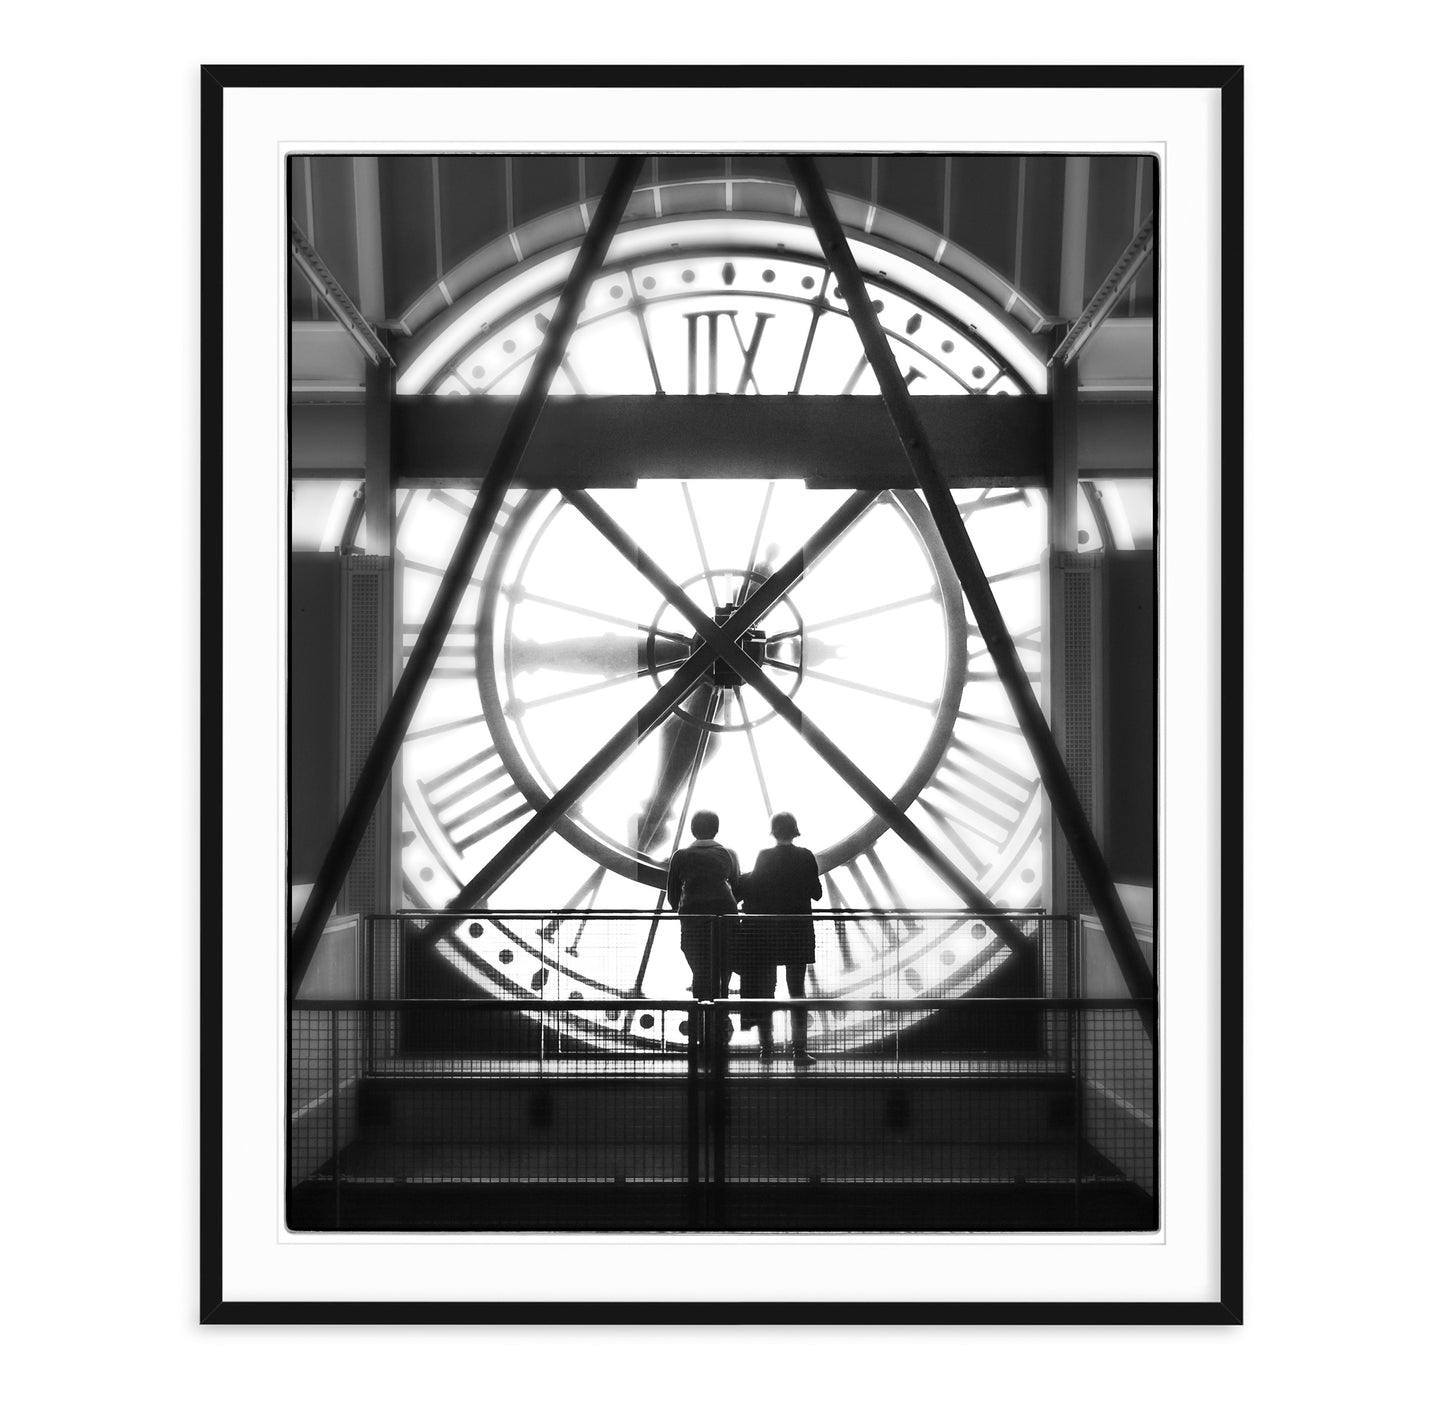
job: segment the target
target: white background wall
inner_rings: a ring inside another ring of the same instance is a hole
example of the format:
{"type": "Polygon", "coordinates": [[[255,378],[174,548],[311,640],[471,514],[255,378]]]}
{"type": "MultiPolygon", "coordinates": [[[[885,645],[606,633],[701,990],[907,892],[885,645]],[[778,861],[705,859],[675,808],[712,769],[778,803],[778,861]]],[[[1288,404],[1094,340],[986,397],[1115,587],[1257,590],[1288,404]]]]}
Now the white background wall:
{"type": "Polygon", "coordinates": [[[11,629],[4,850],[13,855],[4,1012],[8,1061],[4,1197],[10,1367],[27,1392],[63,1396],[144,1388],[154,1395],[416,1394],[417,1383],[560,1396],[573,1381],[604,1397],[652,1393],[720,1395],[748,1387],[712,1357],[761,1369],[770,1394],[896,1395],[900,1388],[1108,1398],[1140,1387],[1172,1398],[1419,1391],[1438,1286],[1439,1188],[1420,1101],[1439,1097],[1423,1030],[1437,1015],[1439,925],[1430,875],[1439,856],[1438,596],[1439,436],[1410,421],[1440,381],[1439,323],[1423,270],[1440,225],[1436,51],[1395,0],[1346,25],[1243,2],[1127,15],[1065,3],[984,9],[926,2],[849,22],[845,12],[742,2],[708,12],[657,3],[534,28],[499,8],[407,10],[363,0],[336,9],[259,1],[245,10],[174,5],[27,7],[9,21],[13,57],[1,93],[7,141],[5,356],[11,629]],[[730,1331],[709,1345],[685,1331],[200,1329],[197,1324],[198,490],[198,64],[252,61],[747,61],[760,49],[779,61],[1243,62],[1248,66],[1248,533],[1247,1324],[1243,1329],[730,1331]],[[52,990],[97,1034],[57,1046],[52,990]],[[1389,1136],[1389,1162],[1418,1165],[1395,1183],[1371,1178],[1372,1148],[1389,1136]],[[1345,366],[1321,351],[1323,330],[1357,339],[1360,360],[1345,366]],[[1383,601],[1383,645],[1375,653],[1362,631],[1383,601]],[[1368,272],[1367,290],[1342,305],[1355,259],[1368,272]],[[1362,912],[1306,918],[1310,902],[1348,903],[1362,912]],[[1373,714],[1363,760],[1353,725],[1362,708],[1373,714]],[[1324,1025],[1329,1039],[1319,1060],[1304,1038],[1324,1025]],[[1370,678],[1376,656],[1408,674],[1370,678]],[[1346,672],[1348,702],[1330,683],[1334,666],[1346,672]],[[491,30],[465,42],[468,13],[491,30]]]}

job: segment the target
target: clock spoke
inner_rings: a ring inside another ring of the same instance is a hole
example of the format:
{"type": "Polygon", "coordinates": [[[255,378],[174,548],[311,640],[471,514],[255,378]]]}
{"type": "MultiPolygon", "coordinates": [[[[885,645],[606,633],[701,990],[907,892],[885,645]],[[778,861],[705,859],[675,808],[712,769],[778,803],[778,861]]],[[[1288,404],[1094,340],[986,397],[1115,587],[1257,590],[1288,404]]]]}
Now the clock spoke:
{"type": "Polygon", "coordinates": [[[1038,575],[1042,566],[1036,561],[1025,565],[1011,569],[988,574],[987,578],[990,584],[996,584],[1007,580],[1038,575]]]}
{"type": "Polygon", "coordinates": [[[629,309],[633,312],[645,352],[656,393],[660,395],[665,393],[659,372],[655,353],[647,321],[645,301],[639,294],[633,272],[629,268],[627,277],[631,295],[629,299],[629,309]]]}
{"type": "Polygon", "coordinates": [[[636,848],[645,853],[666,836],[669,815],[679,793],[686,787],[688,797],[684,804],[685,811],[692,794],[710,733],[708,727],[716,714],[717,688],[698,687],[661,727],[661,750],[657,781],[653,792],[643,804],[638,818],[636,848]]]}
{"type": "MultiPolygon", "coordinates": [[[[831,922],[834,939],[839,951],[842,969],[845,975],[855,973],[860,965],[853,954],[847,921],[841,918],[834,918],[831,922]]],[[[811,996],[818,997],[823,995],[818,989],[819,985],[813,965],[810,965],[808,975],[811,996]]],[[[829,889],[831,900],[836,888],[825,876],[825,887],[829,889]]],[[[837,903],[841,909],[841,898],[837,903]]]]}
{"type": "MultiPolygon", "coordinates": [[[[402,561],[404,570],[441,579],[445,575],[445,570],[442,566],[434,565],[417,559],[407,558],[402,561]]],[[[464,585],[467,590],[477,589],[480,585],[480,580],[474,577],[464,585]]]]}
{"type": "Polygon", "coordinates": [[[982,495],[970,501],[960,501],[955,494],[955,502],[960,514],[966,522],[977,513],[1017,504],[1029,505],[1029,499],[1026,491],[1015,488],[998,488],[992,487],[985,489],[982,495]]]}
{"type": "MultiPolygon", "coordinates": [[[[858,965],[851,947],[848,920],[838,918],[833,921],[835,939],[838,944],[845,971],[854,971],[858,965]]],[[[851,902],[846,899],[838,884],[835,875],[830,871],[823,874],[824,887],[831,907],[837,911],[851,908],[851,902]]],[[[869,957],[877,957],[878,948],[869,937],[861,921],[856,927],[857,938],[866,946],[869,957]]]]}
{"type": "Polygon", "coordinates": [[[559,368],[566,378],[573,391],[577,395],[585,397],[587,393],[568,354],[564,353],[560,362],[559,368]]]}
{"type": "MultiPolygon", "coordinates": [[[[520,672],[556,671],[574,674],[619,677],[646,674],[649,668],[648,649],[642,639],[608,633],[600,636],[561,638],[540,641],[526,638],[514,638],[506,654],[510,669],[520,672]]],[[[681,664],[693,650],[690,642],[664,640],[653,647],[653,661],[659,669],[681,664]]]]}
{"type": "Polygon", "coordinates": [[[976,712],[960,710],[957,717],[959,721],[974,724],[992,730],[1022,737],[1022,731],[1018,722],[1010,715],[1004,718],[986,716],[976,712]]]}
{"type": "MultiPolygon", "coordinates": [[[[1039,654],[1040,662],[1031,667],[1023,666],[1023,675],[1031,682],[1040,682],[1042,645],[1041,638],[1041,625],[1037,625],[1010,634],[1014,647],[1020,654],[1027,651],[1039,654]]],[[[978,680],[985,680],[997,677],[997,664],[985,642],[977,646],[970,646],[966,654],[971,678],[978,680]]],[[[981,639],[982,635],[974,624],[969,624],[968,633],[971,639],[981,639]]]]}
{"type": "MultiPolygon", "coordinates": [[[[431,674],[436,679],[456,679],[469,678],[475,676],[475,654],[476,628],[468,625],[455,625],[448,631],[431,674]]],[[[402,630],[402,657],[404,665],[411,660],[421,625],[405,624],[402,630]]]]}
{"type": "MultiPolygon", "coordinates": [[[[818,632],[829,628],[898,610],[924,602],[938,600],[939,592],[936,587],[905,598],[895,600],[846,614],[807,624],[807,632],[818,632]]],[[[767,640],[771,644],[799,635],[804,629],[796,627],[769,636],[767,640]]]]}
{"type": "MultiPolygon", "coordinates": [[[[595,906],[597,896],[607,869],[599,864],[560,908],[561,911],[573,911],[583,908],[589,910],[595,906]]],[[[556,936],[567,920],[560,915],[539,925],[535,934],[539,944],[555,942],[556,936]]],[[[586,919],[578,920],[578,931],[567,951],[569,955],[576,956],[582,933],[586,925],[586,919]]]]}
{"type": "Polygon", "coordinates": [[[523,714],[557,702],[572,700],[644,678],[659,673],[676,670],[685,664],[686,658],[657,664],[653,669],[645,667],[623,674],[613,676],[576,688],[535,698],[518,699],[513,702],[523,714]]]}
{"type": "Polygon", "coordinates": [[[425,728],[408,732],[404,739],[404,743],[411,744],[474,725],[484,723],[485,718],[481,713],[429,726],[425,728]]]}
{"type": "MultiPolygon", "coordinates": [[[[881,498],[881,493],[862,490],[852,492],[778,568],[746,598],[747,627],[765,617],[803,576],[812,573],[881,498]]],[[[702,616],[708,629],[715,629],[715,622],[700,613],[680,585],[674,582],[588,491],[567,490],[560,494],[689,621],[702,616]]],[[[741,605],[733,624],[743,612],[741,605]]]]}
{"type": "Polygon", "coordinates": [[[827,308],[826,296],[827,274],[817,296],[812,300],[811,309],[812,313],[793,388],[790,392],[795,396],[800,393],[804,377],[814,344],[818,325],[822,315],[827,308]]]}
{"type": "Polygon", "coordinates": [[[760,510],[749,554],[747,570],[742,587],[741,597],[746,597],[752,586],[752,577],[756,568],[765,523],[776,485],[774,481],[768,481],[760,510]]]}
{"type": "Polygon", "coordinates": [[[624,617],[534,593],[528,590],[516,589],[514,601],[532,603],[572,613],[634,630],[644,635],[652,634],[676,642],[691,645],[691,639],[682,634],[631,620],[624,617]]]}
{"type": "Polygon", "coordinates": [[[863,374],[868,368],[868,359],[865,352],[860,358],[847,379],[841,392],[844,396],[853,394],[857,385],[863,374]]]}
{"type": "Polygon", "coordinates": [[[697,548],[714,612],[719,608],[719,601],[707,556],[696,512],[689,487],[685,481],[680,485],[697,548]]]}
{"type": "Polygon", "coordinates": [[[653,917],[649,922],[648,930],[635,974],[628,995],[640,999],[643,995],[643,983],[650,960],[657,933],[660,927],[666,899],[666,890],[658,892],[653,911],[653,917]]]}
{"type": "MultiPolygon", "coordinates": [[[[1033,651],[1041,654],[1042,649],[1041,632],[1041,624],[1036,624],[1032,627],[1009,633],[1016,649],[1033,651]]],[[[987,654],[986,644],[979,648],[970,648],[967,655],[971,659],[987,654]]],[[[982,639],[982,632],[971,622],[968,626],[968,636],[972,639],[982,639]]]]}
{"type": "Polygon", "coordinates": [[[771,667],[868,694],[897,703],[923,709],[933,713],[937,708],[937,702],[909,696],[828,673],[816,667],[806,668],[768,657],[766,664],[771,667]]]}
{"type": "Polygon", "coordinates": [[[736,692],[738,705],[749,747],[754,771],[766,813],[771,820],[774,812],[761,762],[756,739],[742,692],[736,692]]]}

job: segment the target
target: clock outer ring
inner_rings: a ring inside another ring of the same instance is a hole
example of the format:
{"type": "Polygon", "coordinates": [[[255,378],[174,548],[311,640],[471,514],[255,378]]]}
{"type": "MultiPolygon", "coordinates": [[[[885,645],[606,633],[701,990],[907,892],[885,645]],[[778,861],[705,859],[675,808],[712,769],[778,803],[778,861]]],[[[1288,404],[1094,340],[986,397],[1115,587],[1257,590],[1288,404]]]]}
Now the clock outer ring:
{"type": "MultiPolygon", "coordinates": [[[[967,619],[962,591],[928,508],[916,491],[883,492],[911,529],[933,570],[943,610],[947,650],[944,680],[931,731],[913,766],[890,798],[905,812],[927,785],[947,751],[960,705],[967,672],[967,619]]],[[[503,536],[492,551],[481,581],[475,645],[477,684],[489,733],[512,778],[529,801],[539,808],[554,796],[536,778],[512,734],[493,661],[498,602],[502,595],[502,574],[520,542],[522,528],[552,493],[549,488],[528,489],[510,512],[503,536]]],[[[556,832],[608,870],[655,889],[666,888],[666,867],[614,844],[565,814],[556,821],[556,832]]],[[[816,853],[821,873],[848,863],[878,841],[891,827],[885,817],[875,813],[849,835],[816,853]]]]}

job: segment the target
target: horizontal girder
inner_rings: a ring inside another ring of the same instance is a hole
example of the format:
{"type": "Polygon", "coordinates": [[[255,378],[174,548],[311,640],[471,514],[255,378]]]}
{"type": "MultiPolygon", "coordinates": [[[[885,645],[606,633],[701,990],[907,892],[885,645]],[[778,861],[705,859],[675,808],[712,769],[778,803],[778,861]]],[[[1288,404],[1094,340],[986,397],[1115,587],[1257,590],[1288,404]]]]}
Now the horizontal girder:
{"type": "MultiPolygon", "coordinates": [[[[801,478],[817,486],[879,490],[915,486],[892,426],[877,397],[681,395],[554,398],[547,402],[515,480],[516,487],[626,487],[648,478],[801,478]]],[[[1043,397],[981,396],[919,396],[915,402],[946,479],[953,486],[1046,486],[1050,459],[1049,401],[1043,397]]],[[[392,476],[397,485],[474,485],[500,439],[516,400],[498,397],[402,396],[392,403],[392,476]]],[[[1088,402],[1079,405],[1080,476],[1145,476],[1153,472],[1153,407],[1149,402],[1088,402]]],[[[360,476],[364,460],[364,413],[361,405],[298,402],[292,406],[292,470],[294,477],[360,476]]]]}

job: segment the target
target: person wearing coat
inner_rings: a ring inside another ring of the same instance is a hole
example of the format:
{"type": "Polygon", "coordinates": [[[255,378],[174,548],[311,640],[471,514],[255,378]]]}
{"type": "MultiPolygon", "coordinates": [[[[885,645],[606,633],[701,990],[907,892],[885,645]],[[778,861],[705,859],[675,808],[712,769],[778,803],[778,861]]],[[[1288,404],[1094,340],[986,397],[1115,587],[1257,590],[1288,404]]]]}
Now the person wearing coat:
{"type": "Polygon", "coordinates": [[[692,973],[692,996],[707,1001],[725,995],[730,972],[713,949],[714,916],[736,914],[738,907],[733,888],[739,874],[739,864],[735,854],[715,840],[721,823],[716,813],[702,809],[693,814],[690,825],[695,842],[675,851],[668,868],[667,895],[670,904],[680,915],[681,947],[692,973]]]}
{"type": "MultiPolygon", "coordinates": [[[[759,852],[752,871],[740,879],[738,891],[746,914],[769,918],[745,920],[732,960],[740,974],[740,997],[767,999],[776,996],[778,964],[784,965],[789,997],[805,997],[806,969],[816,958],[811,906],[823,895],[817,860],[813,851],[795,844],[800,829],[793,814],[781,811],[772,818],[771,829],[776,845],[759,852]]],[[[791,1011],[793,1059],[796,1065],[813,1065],[816,1059],[807,1052],[807,1011],[799,1009],[791,1011]]],[[[774,1054],[771,1013],[755,1019],[759,1032],[761,1061],[770,1062],[774,1054]]]]}

